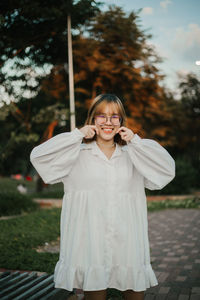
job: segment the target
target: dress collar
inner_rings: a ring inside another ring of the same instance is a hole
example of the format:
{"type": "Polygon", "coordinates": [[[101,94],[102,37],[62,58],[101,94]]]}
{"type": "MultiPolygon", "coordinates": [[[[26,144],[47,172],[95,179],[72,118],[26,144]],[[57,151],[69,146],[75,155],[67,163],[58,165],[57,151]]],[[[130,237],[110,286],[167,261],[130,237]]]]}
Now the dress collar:
{"type": "Polygon", "coordinates": [[[123,146],[121,146],[117,143],[116,142],[116,147],[113,153],[111,158],[109,160],[99,147],[96,142],[97,141],[92,141],[91,143],[86,144],[86,143],[81,145],[83,145],[83,149],[90,149],[92,150],[92,154],[98,156],[107,161],[111,161],[114,157],[120,156],[123,149],[123,146]]]}

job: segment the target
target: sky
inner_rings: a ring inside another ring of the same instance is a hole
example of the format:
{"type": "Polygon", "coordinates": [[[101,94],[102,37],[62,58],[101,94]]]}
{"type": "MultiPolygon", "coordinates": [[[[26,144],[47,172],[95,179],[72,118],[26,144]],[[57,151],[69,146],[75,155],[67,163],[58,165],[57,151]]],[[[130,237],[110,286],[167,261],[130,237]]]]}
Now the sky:
{"type": "Polygon", "coordinates": [[[188,73],[195,73],[200,79],[200,65],[196,64],[200,59],[200,0],[104,0],[105,5],[104,5],[103,9],[107,9],[109,5],[114,4],[122,7],[125,12],[137,11],[141,8],[140,17],[141,29],[146,30],[153,37],[147,42],[154,46],[157,54],[163,58],[163,62],[157,66],[166,76],[164,83],[165,86],[175,93],[177,91],[178,81],[178,74],[185,75],[188,73]]]}

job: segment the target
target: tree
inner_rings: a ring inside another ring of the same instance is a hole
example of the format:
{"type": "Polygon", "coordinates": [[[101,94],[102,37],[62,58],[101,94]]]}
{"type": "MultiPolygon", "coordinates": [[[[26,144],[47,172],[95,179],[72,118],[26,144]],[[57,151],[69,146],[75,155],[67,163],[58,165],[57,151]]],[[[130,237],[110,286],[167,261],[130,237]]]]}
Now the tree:
{"type": "MultiPolygon", "coordinates": [[[[89,21],[84,29],[80,27],[80,34],[74,36],[73,48],[74,50],[74,63],[77,123],[77,126],[82,126],[86,116],[88,106],[93,98],[100,93],[116,93],[122,100],[128,113],[128,126],[143,137],[158,139],[163,145],[172,146],[176,143],[173,136],[173,125],[174,119],[173,115],[177,107],[172,97],[170,98],[159,84],[163,78],[156,65],[160,60],[153,48],[148,45],[148,40],[150,36],[145,34],[138,25],[139,19],[136,13],[126,14],[120,7],[111,7],[108,11],[100,13],[89,21]]],[[[15,106],[26,121],[23,126],[23,133],[26,129],[27,137],[31,134],[37,134],[37,139],[34,144],[43,141],[39,137],[44,136],[44,131],[47,137],[54,127],[56,133],[65,130],[69,130],[67,118],[64,126],[54,126],[62,123],[62,109],[69,109],[66,105],[66,96],[68,92],[66,65],[58,61],[52,68],[50,74],[41,80],[40,87],[36,96],[29,100],[23,99],[18,103],[15,106]]],[[[13,118],[14,115],[9,114],[6,118],[13,118]]],[[[15,116],[16,122],[20,122],[17,119],[15,111],[15,116]]],[[[31,143],[33,147],[33,139],[31,143]]]]}
{"type": "MultiPolygon", "coordinates": [[[[191,73],[184,76],[180,76],[179,80],[179,84],[178,88],[180,93],[180,100],[170,100],[168,106],[172,113],[171,126],[171,134],[173,138],[174,143],[172,148],[170,148],[172,154],[174,158],[176,158],[177,171],[177,175],[175,180],[174,185],[179,184],[179,190],[181,188],[183,192],[190,188],[199,188],[200,186],[199,178],[200,174],[200,79],[195,75],[191,73]],[[188,183],[183,184],[184,179],[188,183]],[[182,185],[178,182],[182,180],[182,185]]],[[[173,97],[169,98],[172,99],[173,97]]]]}
{"type": "Polygon", "coordinates": [[[89,105],[91,100],[99,93],[111,92],[117,94],[123,101],[128,113],[128,125],[136,132],[145,137],[153,137],[160,140],[165,145],[171,144],[170,137],[167,133],[169,120],[171,117],[171,113],[167,106],[168,99],[165,94],[164,89],[159,85],[164,76],[160,74],[159,70],[156,65],[161,60],[155,52],[153,48],[149,46],[148,40],[151,36],[146,34],[140,29],[139,22],[139,18],[135,12],[127,14],[120,8],[115,6],[111,6],[108,11],[100,13],[92,19],[87,28],[87,37],[83,34],[76,38],[74,42],[75,85],[76,97],[80,102],[76,104],[79,109],[89,105]]]}
{"type": "Polygon", "coordinates": [[[81,0],[77,1],[73,0],[44,1],[38,0],[32,2],[24,0],[14,1],[6,1],[2,0],[0,4],[0,33],[1,37],[0,50],[0,78],[1,90],[14,101],[10,105],[5,104],[1,109],[0,119],[1,131],[0,159],[1,163],[0,173],[5,175],[14,172],[21,172],[25,173],[29,170],[25,161],[29,161],[29,156],[31,148],[37,143],[41,142],[52,136],[54,130],[61,130],[68,117],[68,109],[64,104],[52,97],[47,98],[45,93],[41,89],[41,83],[43,79],[49,72],[50,68],[57,65],[66,63],[67,59],[67,15],[70,14],[72,18],[72,28],[77,29],[98,12],[98,3],[93,0],[81,0]],[[34,103],[31,101],[34,97],[34,103]]]}
{"type": "Polygon", "coordinates": [[[181,100],[182,110],[184,114],[184,125],[183,129],[184,141],[184,148],[192,158],[192,160],[200,161],[200,78],[191,73],[179,79],[181,79],[179,84],[179,88],[181,93],[181,100]]]}
{"type": "Polygon", "coordinates": [[[77,1],[73,0],[41,1],[43,0],[28,1],[24,0],[12,1],[2,0],[0,4],[0,19],[1,23],[0,30],[1,41],[0,46],[0,84],[3,85],[5,92],[16,100],[24,97],[32,91],[32,96],[39,90],[42,68],[46,69],[50,65],[62,64],[67,61],[67,15],[70,14],[72,18],[72,28],[77,29],[89,19],[97,13],[98,9],[98,3],[93,0],[81,0],[77,1]],[[12,72],[7,72],[7,68],[12,68],[12,72]]]}
{"type": "Polygon", "coordinates": [[[61,103],[45,98],[45,94],[40,93],[34,100],[34,107],[32,104],[32,100],[25,99],[16,104],[12,102],[8,105],[4,104],[0,111],[0,128],[1,126],[0,137],[1,141],[0,148],[0,175],[9,175],[13,173],[22,173],[25,175],[29,173],[31,165],[30,162],[30,152],[34,146],[52,137],[53,133],[58,133],[64,131],[69,114],[68,109],[61,103]]]}
{"type": "MultiPolygon", "coordinates": [[[[102,93],[109,92],[117,94],[123,101],[128,113],[128,126],[143,137],[156,138],[164,145],[172,146],[177,142],[173,139],[172,130],[172,125],[174,109],[173,99],[168,97],[164,89],[159,85],[163,78],[155,64],[162,60],[158,57],[153,48],[148,45],[147,41],[150,36],[141,31],[137,23],[139,18],[136,13],[133,12],[127,15],[120,7],[111,7],[108,11],[100,13],[91,20],[86,28],[81,34],[74,37],[73,47],[74,51],[74,72],[76,100],[76,111],[77,125],[82,126],[86,117],[87,109],[91,101],[97,94],[102,93]]],[[[42,91],[45,92],[47,97],[56,97],[58,101],[64,101],[63,95],[68,93],[68,88],[65,83],[68,75],[65,70],[65,65],[61,64],[53,68],[50,75],[46,77],[42,84],[42,91]]]]}

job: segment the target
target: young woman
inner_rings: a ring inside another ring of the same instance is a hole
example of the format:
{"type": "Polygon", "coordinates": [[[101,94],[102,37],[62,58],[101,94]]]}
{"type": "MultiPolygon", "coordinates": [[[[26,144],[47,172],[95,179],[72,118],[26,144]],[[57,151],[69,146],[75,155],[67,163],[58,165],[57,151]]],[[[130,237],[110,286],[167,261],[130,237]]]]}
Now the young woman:
{"type": "Polygon", "coordinates": [[[60,134],[33,149],[31,155],[31,162],[45,182],[51,184],[63,182],[64,186],[64,194],[61,217],[60,257],[56,265],[54,275],[55,287],[71,291],[75,288],[83,289],[86,299],[102,300],[106,299],[106,288],[114,288],[124,292],[124,299],[143,299],[145,289],[158,284],[150,263],[147,216],[145,189],[161,189],[175,177],[175,164],[173,159],[169,154],[160,144],[153,140],[141,138],[126,126],[126,115],[122,104],[117,96],[110,94],[104,94],[95,98],[89,110],[87,119],[83,128],[60,134]]]}

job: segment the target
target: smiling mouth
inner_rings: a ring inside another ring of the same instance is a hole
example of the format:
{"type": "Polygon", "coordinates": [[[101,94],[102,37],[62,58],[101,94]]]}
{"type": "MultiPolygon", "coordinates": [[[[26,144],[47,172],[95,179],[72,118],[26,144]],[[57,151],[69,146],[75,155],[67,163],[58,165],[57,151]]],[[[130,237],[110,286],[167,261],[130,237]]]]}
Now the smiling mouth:
{"type": "Polygon", "coordinates": [[[111,128],[101,128],[101,131],[102,129],[104,133],[108,134],[113,133],[111,132],[115,129],[111,128]]]}

